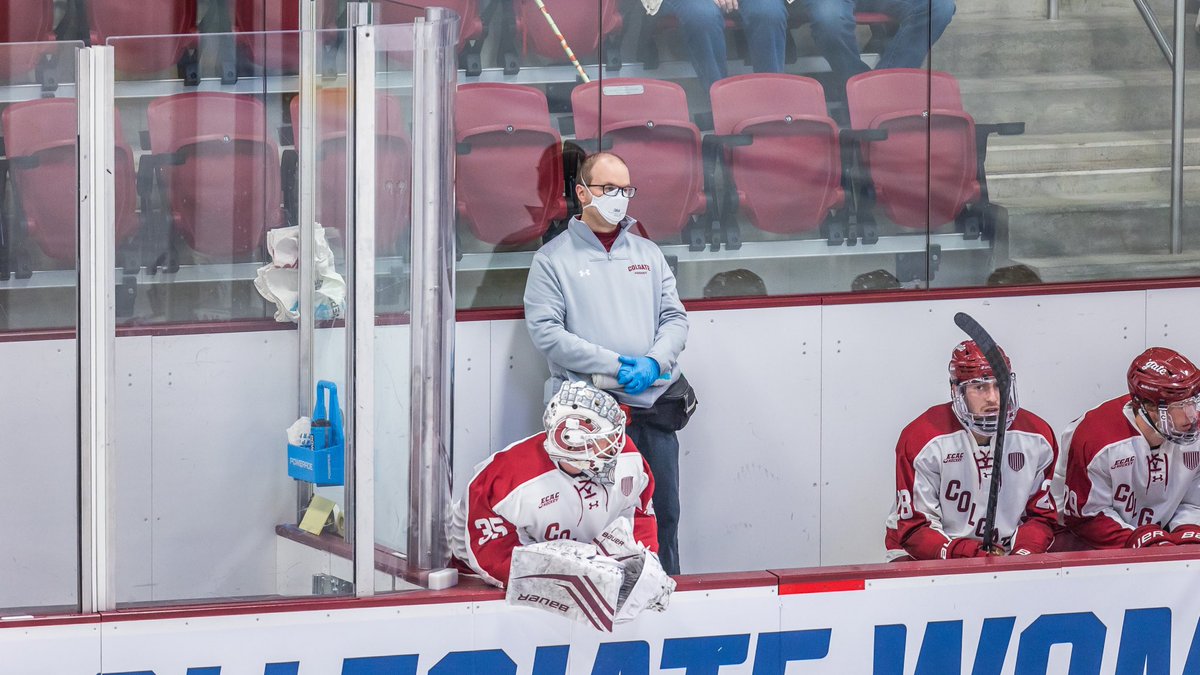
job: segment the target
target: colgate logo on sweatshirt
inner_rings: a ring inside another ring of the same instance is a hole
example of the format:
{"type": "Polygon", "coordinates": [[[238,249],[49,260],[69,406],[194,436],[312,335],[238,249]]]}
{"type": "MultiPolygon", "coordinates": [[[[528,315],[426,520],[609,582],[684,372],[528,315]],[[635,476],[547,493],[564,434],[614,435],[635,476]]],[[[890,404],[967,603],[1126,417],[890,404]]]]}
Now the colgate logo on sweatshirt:
{"type": "Polygon", "coordinates": [[[644,275],[649,273],[651,268],[648,264],[633,264],[628,267],[628,271],[634,274],[640,275],[644,275]]]}

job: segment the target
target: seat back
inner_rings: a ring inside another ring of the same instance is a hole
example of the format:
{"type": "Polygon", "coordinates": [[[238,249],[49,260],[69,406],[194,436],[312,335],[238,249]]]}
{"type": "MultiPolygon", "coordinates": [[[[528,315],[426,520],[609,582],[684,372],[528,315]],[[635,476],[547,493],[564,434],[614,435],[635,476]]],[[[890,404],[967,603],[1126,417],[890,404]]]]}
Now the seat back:
{"type": "Polygon", "coordinates": [[[197,0],[143,0],[136,2],[125,0],[88,0],[87,4],[92,44],[102,45],[110,38],[125,38],[116,44],[113,66],[120,72],[146,74],[161,71],[177,63],[185,51],[197,45],[197,0]]]}
{"type": "MultiPolygon", "coordinates": [[[[411,175],[412,167],[411,142],[407,131],[401,102],[393,96],[378,94],[376,100],[376,209],[375,218],[376,248],[381,254],[393,251],[402,233],[406,232],[411,222],[411,175]]],[[[346,226],[347,200],[347,91],[341,88],[324,88],[319,90],[316,104],[317,116],[318,159],[317,172],[318,190],[317,217],[322,226],[344,232],[346,226]]],[[[300,121],[299,97],[290,102],[293,121],[300,121]]]]}
{"type": "MultiPolygon", "coordinates": [[[[582,60],[596,58],[603,37],[622,28],[622,17],[616,0],[600,0],[599,15],[595,3],[581,0],[543,0],[547,10],[575,55],[582,60]]],[[[544,58],[558,62],[564,62],[568,60],[558,37],[554,34],[541,10],[534,0],[514,0],[517,29],[522,41],[523,52],[538,54],[544,58]]]]}
{"type": "Polygon", "coordinates": [[[711,90],[715,133],[722,135],[749,135],[754,139],[750,145],[731,148],[725,156],[739,194],[741,207],[755,227],[769,232],[790,233],[818,228],[833,209],[843,206],[845,196],[841,186],[841,157],[836,124],[827,114],[823,87],[811,78],[780,74],[750,74],[723,79],[714,84],[711,90]]]}
{"type": "Polygon", "coordinates": [[[34,68],[39,58],[48,51],[34,46],[14,43],[30,43],[54,41],[54,0],[6,0],[0,3],[0,81],[9,82],[24,80],[34,68]]]}
{"type": "Polygon", "coordinates": [[[546,96],[538,89],[519,85],[480,83],[461,85],[458,90],[455,115],[456,142],[469,145],[469,153],[458,155],[456,170],[456,195],[458,211],[476,238],[491,244],[518,245],[532,242],[545,234],[552,220],[564,218],[566,213],[562,167],[562,149],[560,136],[552,126],[546,96]]]}
{"type": "Polygon", "coordinates": [[[425,16],[425,7],[446,7],[457,13],[462,19],[459,43],[460,50],[467,41],[478,38],[483,32],[483,25],[479,10],[479,0],[403,0],[403,3],[386,1],[377,4],[380,24],[403,24],[412,23],[416,18],[425,16]]]}
{"type": "Polygon", "coordinates": [[[891,221],[912,228],[938,227],[954,220],[967,204],[980,198],[974,121],[963,109],[957,80],[948,73],[915,69],[892,69],[865,73],[852,77],[847,84],[847,101],[852,126],[857,129],[882,129],[888,132],[887,140],[865,143],[863,158],[879,204],[891,221]]]}
{"type": "Polygon", "coordinates": [[[627,78],[606,78],[603,83],[593,82],[575,87],[571,96],[577,137],[581,139],[598,139],[602,135],[613,142],[611,151],[624,159],[630,171],[632,184],[639,189],[630,206],[630,215],[642,222],[651,239],[662,241],[675,238],[689,222],[690,218],[706,210],[706,200],[703,189],[703,166],[700,130],[690,121],[685,91],[676,83],[658,80],[627,78]]]}
{"type": "Polygon", "coordinates": [[[265,106],[253,96],[199,91],[156,99],[148,105],[147,116],[152,153],[159,155],[170,155],[173,159],[164,163],[161,174],[169,196],[168,204],[175,229],[192,249],[203,255],[225,260],[247,255],[260,246],[265,230],[279,226],[283,221],[279,150],[276,144],[267,134],[265,106]]]}
{"type": "MultiPolygon", "coordinates": [[[[30,237],[48,257],[63,263],[74,264],[77,254],[77,107],[75,99],[55,98],[14,103],[6,108],[0,117],[9,158],[15,193],[24,215],[30,237]]],[[[116,241],[118,246],[137,233],[138,225],[135,210],[137,196],[132,150],[123,137],[119,115],[114,111],[116,117],[115,194],[116,241]]]]}

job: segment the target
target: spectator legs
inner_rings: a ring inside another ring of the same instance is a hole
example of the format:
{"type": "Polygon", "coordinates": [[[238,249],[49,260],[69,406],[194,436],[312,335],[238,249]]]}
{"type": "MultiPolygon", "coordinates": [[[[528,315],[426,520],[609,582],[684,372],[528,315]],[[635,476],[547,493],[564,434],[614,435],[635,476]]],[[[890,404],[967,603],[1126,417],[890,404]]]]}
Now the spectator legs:
{"type": "MultiPolygon", "coordinates": [[[[844,85],[846,80],[855,75],[870,70],[861,59],[856,33],[856,24],[854,14],[856,7],[856,0],[803,0],[811,21],[811,29],[814,41],[821,53],[829,63],[834,75],[834,89],[828,92],[832,98],[844,98],[844,85]]],[[[916,3],[928,0],[912,0],[916,3]]],[[[894,0],[902,3],[907,0],[894,0]]]]}
{"type": "Polygon", "coordinates": [[[671,575],[680,574],[678,546],[678,524],[680,513],[679,490],[679,446],[676,432],[659,429],[637,419],[636,412],[626,432],[647,462],[655,480],[653,499],[658,529],[659,557],[665,571],[671,575]]]}
{"type": "Polygon", "coordinates": [[[706,93],[714,82],[727,76],[727,54],[724,27],[724,15],[712,0],[664,0],[661,11],[676,17],[683,32],[691,61],[703,88],[706,93]]]}
{"type": "Polygon", "coordinates": [[[954,0],[872,0],[871,4],[878,10],[898,18],[899,28],[881,57],[877,69],[898,68],[921,68],[931,47],[940,37],[950,22],[956,9],[954,0]]]}
{"type": "Polygon", "coordinates": [[[740,0],[738,12],[742,21],[747,39],[750,62],[755,72],[762,73],[775,73],[782,72],[786,46],[788,17],[786,4],[780,0],[740,0]]]}

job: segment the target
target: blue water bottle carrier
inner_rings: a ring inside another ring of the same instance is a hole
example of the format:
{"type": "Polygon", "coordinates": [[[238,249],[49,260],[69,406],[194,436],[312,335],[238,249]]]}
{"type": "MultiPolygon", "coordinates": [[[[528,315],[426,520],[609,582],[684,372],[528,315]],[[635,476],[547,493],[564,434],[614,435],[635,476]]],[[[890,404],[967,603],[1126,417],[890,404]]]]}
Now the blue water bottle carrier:
{"type": "Polygon", "coordinates": [[[344,426],[335,383],[319,380],[316,390],[316,399],[311,421],[311,439],[309,444],[302,445],[288,444],[288,473],[291,478],[312,483],[317,486],[344,485],[344,426]]]}

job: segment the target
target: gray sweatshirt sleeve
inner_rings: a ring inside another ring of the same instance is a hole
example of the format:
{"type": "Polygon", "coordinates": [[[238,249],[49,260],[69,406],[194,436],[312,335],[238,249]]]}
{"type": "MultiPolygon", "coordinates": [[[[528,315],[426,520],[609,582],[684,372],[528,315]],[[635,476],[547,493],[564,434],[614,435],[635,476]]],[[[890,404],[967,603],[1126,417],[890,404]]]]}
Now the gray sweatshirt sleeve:
{"type": "Polygon", "coordinates": [[[534,258],[528,278],[524,296],[525,317],[528,330],[535,347],[546,356],[551,363],[577,373],[600,373],[615,376],[619,368],[618,353],[591,343],[568,331],[565,326],[566,314],[566,305],[560,283],[553,270],[548,257],[538,252],[534,258]]]}
{"type": "Polygon", "coordinates": [[[658,322],[654,343],[647,355],[657,361],[661,372],[671,372],[685,347],[689,329],[687,314],[679,298],[676,286],[676,280],[660,251],[660,263],[663,274],[658,322]]]}

